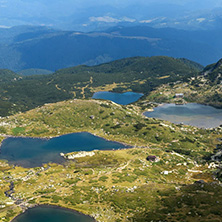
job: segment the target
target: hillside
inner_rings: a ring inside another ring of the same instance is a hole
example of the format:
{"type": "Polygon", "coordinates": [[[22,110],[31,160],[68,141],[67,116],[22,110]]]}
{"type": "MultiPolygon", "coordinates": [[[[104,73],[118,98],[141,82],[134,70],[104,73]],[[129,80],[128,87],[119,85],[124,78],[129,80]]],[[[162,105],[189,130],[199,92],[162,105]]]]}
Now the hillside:
{"type": "Polygon", "coordinates": [[[213,64],[212,64],[208,66],[203,70],[202,75],[204,75],[205,79],[207,79],[208,80],[210,84],[215,85],[221,84],[222,78],[221,79],[222,69],[222,59],[220,59],[217,63],[213,64]]]}
{"type": "Polygon", "coordinates": [[[10,70],[4,69],[0,69],[0,83],[11,83],[16,81],[20,79],[21,79],[23,78],[19,75],[10,70]]]}
{"type": "Polygon", "coordinates": [[[168,28],[163,28],[155,29],[143,24],[139,26],[127,27],[122,26],[112,28],[108,30],[97,32],[85,32],[52,30],[46,27],[17,27],[5,30],[0,30],[0,40],[2,35],[2,42],[0,41],[0,67],[9,69],[16,71],[33,68],[44,69],[55,71],[59,69],[83,64],[88,65],[95,65],[127,57],[144,56],[153,56],[162,55],[180,58],[186,58],[197,62],[204,65],[209,64],[216,60],[220,57],[221,47],[221,33],[220,29],[209,31],[187,31],[168,28]],[[8,42],[3,35],[9,35],[8,42]]]}
{"type": "Polygon", "coordinates": [[[63,102],[50,104],[0,120],[1,126],[1,133],[17,136],[47,137],[61,135],[66,133],[87,131],[109,139],[127,143],[135,147],[121,150],[94,151],[94,155],[78,158],[73,161],[68,161],[63,165],[50,163],[43,166],[28,169],[16,166],[10,166],[4,161],[0,161],[0,176],[2,183],[0,195],[1,201],[0,219],[5,222],[10,220],[21,212],[21,208],[25,209],[36,204],[53,204],[73,209],[92,216],[99,222],[160,220],[165,219],[176,221],[184,220],[189,221],[198,220],[200,215],[203,221],[208,221],[212,218],[221,218],[220,205],[214,203],[221,200],[221,188],[214,175],[215,169],[211,167],[209,158],[212,154],[217,143],[218,132],[200,129],[194,127],[172,124],[168,122],[143,117],[138,108],[132,105],[125,107],[110,102],[90,100],[70,100],[63,102]],[[11,183],[14,184],[13,202],[3,193],[8,190],[11,183]],[[158,161],[149,161],[147,156],[155,156],[158,161]]]}
{"type": "Polygon", "coordinates": [[[10,84],[0,84],[0,94],[1,98],[0,102],[2,109],[0,113],[1,116],[7,115],[19,111],[24,111],[41,105],[73,98],[92,98],[93,92],[103,90],[112,90],[120,92],[125,91],[133,91],[147,94],[156,87],[162,84],[180,80],[186,81],[188,77],[196,75],[200,70],[181,59],[177,59],[161,56],[163,57],[137,57],[124,59],[92,67],[86,66],[76,66],[76,67],[59,70],[53,74],[33,76],[29,76],[21,78],[18,81],[10,82],[10,84]],[[3,107],[4,103],[11,104],[11,106],[3,107]]]}
{"type": "Polygon", "coordinates": [[[22,70],[18,72],[16,72],[20,75],[26,76],[37,75],[43,75],[52,74],[53,72],[49,70],[41,69],[24,69],[26,70],[22,70]]]}
{"type": "Polygon", "coordinates": [[[222,60],[217,61],[219,62],[206,66],[205,68],[198,76],[190,78],[188,82],[183,82],[183,81],[171,84],[166,84],[153,91],[146,99],[159,102],[175,102],[175,93],[184,93],[184,100],[188,102],[194,102],[211,105],[215,107],[222,108],[222,93],[221,89],[222,75],[222,60]]]}
{"type": "MultiPolygon", "coordinates": [[[[199,134],[208,135],[208,131],[199,130],[193,127],[186,127],[186,129],[181,129],[180,125],[168,124],[170,123],[161,124],[165,122],[158,120],[145,118],[138,107],[131,105],[124,107],[108,101],[90,100],[80,100],[76,99],[63,102],[53,103],[28,111],[25,113],[17,114],[8,118],[2,118],[0,122],[2,122],[1,133],[16,136],[43,137],[56,136],[69,133],[86,131],[108,139],[126,143],[131,145],[158,144],[162,146],[164,144],[170,149],[183,149],[189,151],[193,148],[192,155],[196,157],[196,152],[199,148],[198,142],[195,142],[192,132],[194,128],[196,138],[199,134]],[[173,145],[169,145],[170,141],[179,139],[182,142],[173,145]],[[170,133],[172,130],[174,133],[170,133]]],[[[210,150],[210,148],[201,154],[206,155],[210,150]]],[[[212,141],[205,138],[210,144],[212,141]]],[[[200,138],[199,142],[203,142],[200,138]]],[[[206,148],[204,143],[202,145],[206,148]]]]}
{"type": "Polygon", "coordinates": [[[3,44],[9,44],[17,42],[26,40],[31,38],[40,36],[44,34],[52,33],[56,30],[54,30],[48,27],[39,26],[25,25],[19,25],[21,26],[16,26],[9,28],[0,28],[0,43],[3,44]]]}

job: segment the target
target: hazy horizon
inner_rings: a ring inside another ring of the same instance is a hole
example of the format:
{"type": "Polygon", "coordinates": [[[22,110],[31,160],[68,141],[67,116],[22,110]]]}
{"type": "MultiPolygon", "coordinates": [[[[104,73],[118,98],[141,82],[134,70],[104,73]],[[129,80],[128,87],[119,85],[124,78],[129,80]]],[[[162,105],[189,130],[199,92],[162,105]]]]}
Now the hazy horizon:
{"type": "Polygon", "coordinates": [[[188,16],[197,16],[197,19],[205,19],[198,15],[206,14],[212,19],[212,15],[217,13],[213,13],[210,11],[217,9],[222,11],[222,2],[219,0],[211,0],[213,1],[205,0],[192,0],[194,1],[188,0],[184,1],[174,0],[128,0],[116,1],[100,0],[96,1],[88,0],[80,1],[82,0],[68,0],[64,1],[58,0],[47,0],[49,1],[41,0],[0,0],[0,27],[10,27],[20,25],[32,25],[49,26],[55,28],[65,29],[94,30],[102,27],[109,23],[110,24],[120,23],[124,22],[129,23],[151,23],[152,20],[164,19],[165,26],[173,26],[167,23],[178,23],[180,19],[184,19],[188,16]],[[104,23],[102,26],[94,23],[104,23]]]}
{"type": "Polygon", "coordinates": [[[100,0],[96,1],[90,0],[68,0],[64,1],[58,0],[53,1],[33,0],[0,0],[0,66],[15,71],[34,68],[54,71],[61,68],[74,66],[82,64],[89,65],[95,65],[127,57],[164,55],[179,58],[185,58],[199,63],[205,65],[218,61],[221,57],[222,46],[220,37],[222,32],[222,2],[218,0],[202,0],[188,0],[184,1],[174,0],[128,0],[116,1],[100,0]],[[10,29],[3,29],[8,27],[14,27],[10,29]]]}

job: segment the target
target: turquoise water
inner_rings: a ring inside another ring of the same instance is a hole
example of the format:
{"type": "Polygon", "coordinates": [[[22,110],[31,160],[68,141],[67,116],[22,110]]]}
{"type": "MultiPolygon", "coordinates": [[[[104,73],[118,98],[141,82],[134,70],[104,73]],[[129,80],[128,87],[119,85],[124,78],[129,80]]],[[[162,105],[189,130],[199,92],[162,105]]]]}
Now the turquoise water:
{"type": "Polygon", "coordinates": [[[122,93],[118,93],[103,91],[99,92],[94,93],[93,97],[91,98],[95,99],[99,99],[110,100],[116,103],[122,105],[126,105],[135,102],[140,99],[143,95],[142,93],[128,92],[122,93]]]}
{"type": "Polygon", "coordinates": [[[32,138],[10,137],[6,139],[2,142],[1,148],[0,159],[4,159],[8,160],[10,164],[13,164],[25,167],[35,167],[40,166],[44,163],[53,162],[57,163],[61,163],[65,161],[60,155],[61,152],[65,153],[77,151],[90,151],[96,149],[102,150],[109,149],[116,149],[125,147],[123,144],[112,141],[109,141],[85,132],[77,133],[69,134],[53,138],[48,140],[46,139],[32,138]]]}
{"type": "Polygon", "coordinates": [[[47,206],[39,206],[31,209],[29,209],[23,214],[22,214],[12,221],[13,222],[95,222],[95,220],[88,216],[80,214],[76,212],[68,210],[62,208],[58,208],[47,206]]]}
{"type": "Polygon", "coordinates": [[[169,121],[175,123],[183,123],[183,124],[195,126],[203,128],[209,128],[216,127],[222,124],[222,109],[217,109],[211,106],[204,105],[193,103],[189,103],[183,105],[167,104],[154,108],[154,112],[145,112],[144,115],[148,117],[158,118],[160,119],[169,121]]]}

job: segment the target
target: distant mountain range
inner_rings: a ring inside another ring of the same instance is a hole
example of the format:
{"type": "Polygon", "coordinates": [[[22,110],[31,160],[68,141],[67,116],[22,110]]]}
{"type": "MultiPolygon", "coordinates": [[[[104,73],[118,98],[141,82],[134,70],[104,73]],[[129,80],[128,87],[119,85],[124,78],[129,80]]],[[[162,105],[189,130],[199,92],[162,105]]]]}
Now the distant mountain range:
{"type": "Polygon", "coordinates": [[[155,3],[149,6],[134,5],[132,10],[130,6],[120,10],[116,10],[115,8],[99,8],[97,12],[91,8],[85,9],[82,13],[84,16],[73,15],[69,17],[71,22],[68,27],[68,23],[65,26],[67,30],[73,29],[83,31],[105,30],[108,27],[113,27],[118,25],[129,26],[136,26],[146,24],[154,28],[173,28],[187,30],[211,30],[220,28],[222,24],[222,7],[218,7],[206,9],[198,10],[197,8],[192,10],[182,6],[166,3],[157,4],[155,3]],[[99,10],[102,13],[98,13],[99,10]]]}
{"type": "Polygon", "coordinates": [[[103,30],[108,27],[112,27],[118,25],[131,25],[135,26],[141,24],[148,24],[153,27],[159,28],[166,27],[191,30],[192,29],[198,30],[203,29],[207,30],[221,28],[222,10],[222,4],[220,0],[197,0],[193,1],[189,0],[184,1],[176,0],[151,0],[147,1],[143,0],[125,0],[117,1],[99,0],[95,1],[87,0],[82,1],[74,0],[68,0],[64,1],[56,0],[52,1],[34,0],[26,1],[28,0],[4,0],[0,2],[0,27],[23,25],[49,26],[56,29],[86,31],[84,32],[103,30]]]}
{"type": "Polygon", "coordinates": [[[169,28],[164,28],[160,29],[152,28],[146,25],[127,27],[120,26],[111,28],[105,31],[97,32],[88,32],[60,31],[45,27],[39,27],[27,26],[15,27],[8,29],[0,29],[0,68],[4,68],[16,71],[27,69],[44,69],[54,71],[62,68],[74,66],[82,64],[91,65],[95,65],[127,57],[142,56],[155,56],[162,55],[180,58],[186,58],[197,62],[203,65],[206,65],[218,60],[221,58],[222,46],[222,29],[207,31],[188,31],[169,28]]]}

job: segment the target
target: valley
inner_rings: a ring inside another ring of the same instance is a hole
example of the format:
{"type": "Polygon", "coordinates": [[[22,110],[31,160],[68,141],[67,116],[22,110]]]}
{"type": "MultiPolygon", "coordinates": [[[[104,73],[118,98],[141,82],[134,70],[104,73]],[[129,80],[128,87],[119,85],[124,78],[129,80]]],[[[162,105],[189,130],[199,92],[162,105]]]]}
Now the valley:
{"type": "MultiPolygon", "coordinates": [[[[192,82],[202,78],[208,78],[211,72],[218,72],[220,68],[220,62],[205,68],[200,72],[192,62],[165,57],[158,57],[144,58],[140,57],[121,60],[93,67],[82,66],[61,70],[53,74],[25,77],[8,72],[1,84],[6,90],[5,97],[16,90],[22,102],[32,101],[32,105],[25,107],[24,112],[13,110],[14,114],[0,117],[0,132],[2,143],[0,158],[0,178],[1,182],[0,193],[0,219],[5,222],[12,220],[24,211],[35,206],[59,206],[89,215],[99,222],[159,220],[178,221],[184,220],[189,221],[207,221],[220,218],[221,189],[220,150],[221,127],[205,129],[162,120],[154,118],[147,118],[143,113],[161,102],[177,102],[178,98],[174,98],[176,93],[185,93],[182,102],[190,102],[184,91],[189,87],[194,90],[192,82]],[[12,149],[21,149],[19,146],[25,147],[26,139],[31,141],[22,155],[28,156],[33,141],[51,144],[50,148],[43,144],[41,150],[55,148],[56,154],[61,160],[57,163],[50,154],[49,159],[36,165],[33,156],[29,157],[33,165],[25,165],[26,161],[23,156],[18,162],[14,161],[17,155],[12,149]],[[136,91],[145,94],[137,101],[127,105],[122,105],[107,100],[91,99],[93,92],[110,89],[114,92],[136,91]],[[105,139],[111,144],[109,148],[100,142],[101,149],[95,146],[90,142],[86,145],[86,138],[78,143],[76,139],[72,140],[71,136],[75,133],[88,136],[87,132],[105,139]],[[50,90],[57,92],[57,102],[54,95],[49,99],[42,97],[32,97],[41,91],[42,95],[49,95],[50,90]],[[6,145],[8,140],[15,144],[15,148],[10,145],[7,149],[6,145]],[[13,189],[9,196],[5,195],[9,190],[12,183],[13,189]],[[32,88],[34,94],[24,94],[32,88]],[[116,147],[112,141],[118,142],[122,145],[116,147]],[[70,141],[58,140],[70,137],[70,141]],[[66,142],[70,148],[64,150],[66,142]],[[57,147],[59,143],[63,144],[61,149],[57,147]],[[206,69],[209,70],[206,76],[206,69]]],[[[220,81],[216,74],[207,82],[210,90],[210,81],[220,81]]],[[[11,97],[8,101],[16,101],[18,97],[11,97]]]]}
{"type": "Polygon", "coordinates": [[[0,68],[9,69],[16,72],[33,69],[47,70],[54,72],[60,69],[81,65],[93,66],[125,58],[141,56],[145,57],[160,56],[166,56],[178,58],[186,58],[201,64],[205,66],[218,60],[221,58],[222,43],[220,37],[222,32],[220,27],[210,30],[182,30],[166,27],[162,27],[154,28],[149,26],[149,24],[137,24],[128,26],[118,25],[109,28],[105,26],[103,30],[84,32],[74,29],[70,31],[54,29],[52,27],[38,26],[20,26],[3,29],[0,28],[0,68]]]}
{"type": "Polygon", "coordinates": [[[108,101],[90,100],[69,100],[69,101],[46,105],[27,112],[0,119],[4,126],[4,133],[9,135],[35,137],[51,137],[69,133],[86,131],[105,138],[118,141],[135,147],[117,150],[94,151],[94,156],[77,157],[74,161],[68,160],[62,164],[47,163],[40,167],[30,168],[9,165],[7,162],[1,161],[1,176],[2,184],[1,189],[2,209],[0,215],[2,221],[8,221],[28,207],[45,204],[55,205],[79,211],[85,214],[93,216],[97,221],[127,221],[133,220],[138,221],[142,218],[153,218],[151,212],[155,212],[155,218],[161,218],[166,216],[164,212],[160,210],[162,202],[171,214],[166,217],[178,220],[182,218],[193,218],[197,216],[186,214],[191,210],[186,200],[181,199],[186,208],[181,208],[176,205],[166,204],[167,198],[170,194],[177,201],[178,196],[181,192],[197,192],[196,196],[197,206],[204,195],[208,198],[208,189],[215,194],[210,202],[206,201],[202,211],[198,210],[198,215],[207,220],[219,214],[210,213],[207,217],[200,213],[210,209],[214,198],[221,198],[218,194],[220,187],[215,172],[215,166],[208,159],[213,152],[220,136],[220,129],[207,130],[199,129],[195,127],[175,124],[159,120],[149,119],[142,115],[141,110],[134,105],[122,106],[108,101]],[[8,198],[4,197],[4,192],[8,190],[9,182],[14,183],[13,201],[8,198]],[[202,185],[194,181],[204,180],[204,193],[202,191],[202,185]],[[148,156],[155,156],[155,160],[148,160],[148,156]],[[178,210],[173,210],[173,206],[178,210]],[[149,192],[149,198],[146,197],[149,192]]]}
{"type": "Polygon", "coordinates": [[[123,0],[119,1],[97,0],[65,0],[0,0],[0,222],[221,222],[222,218],[222,40],[222,2],[218,0],[147,0],[123,0]]]}

